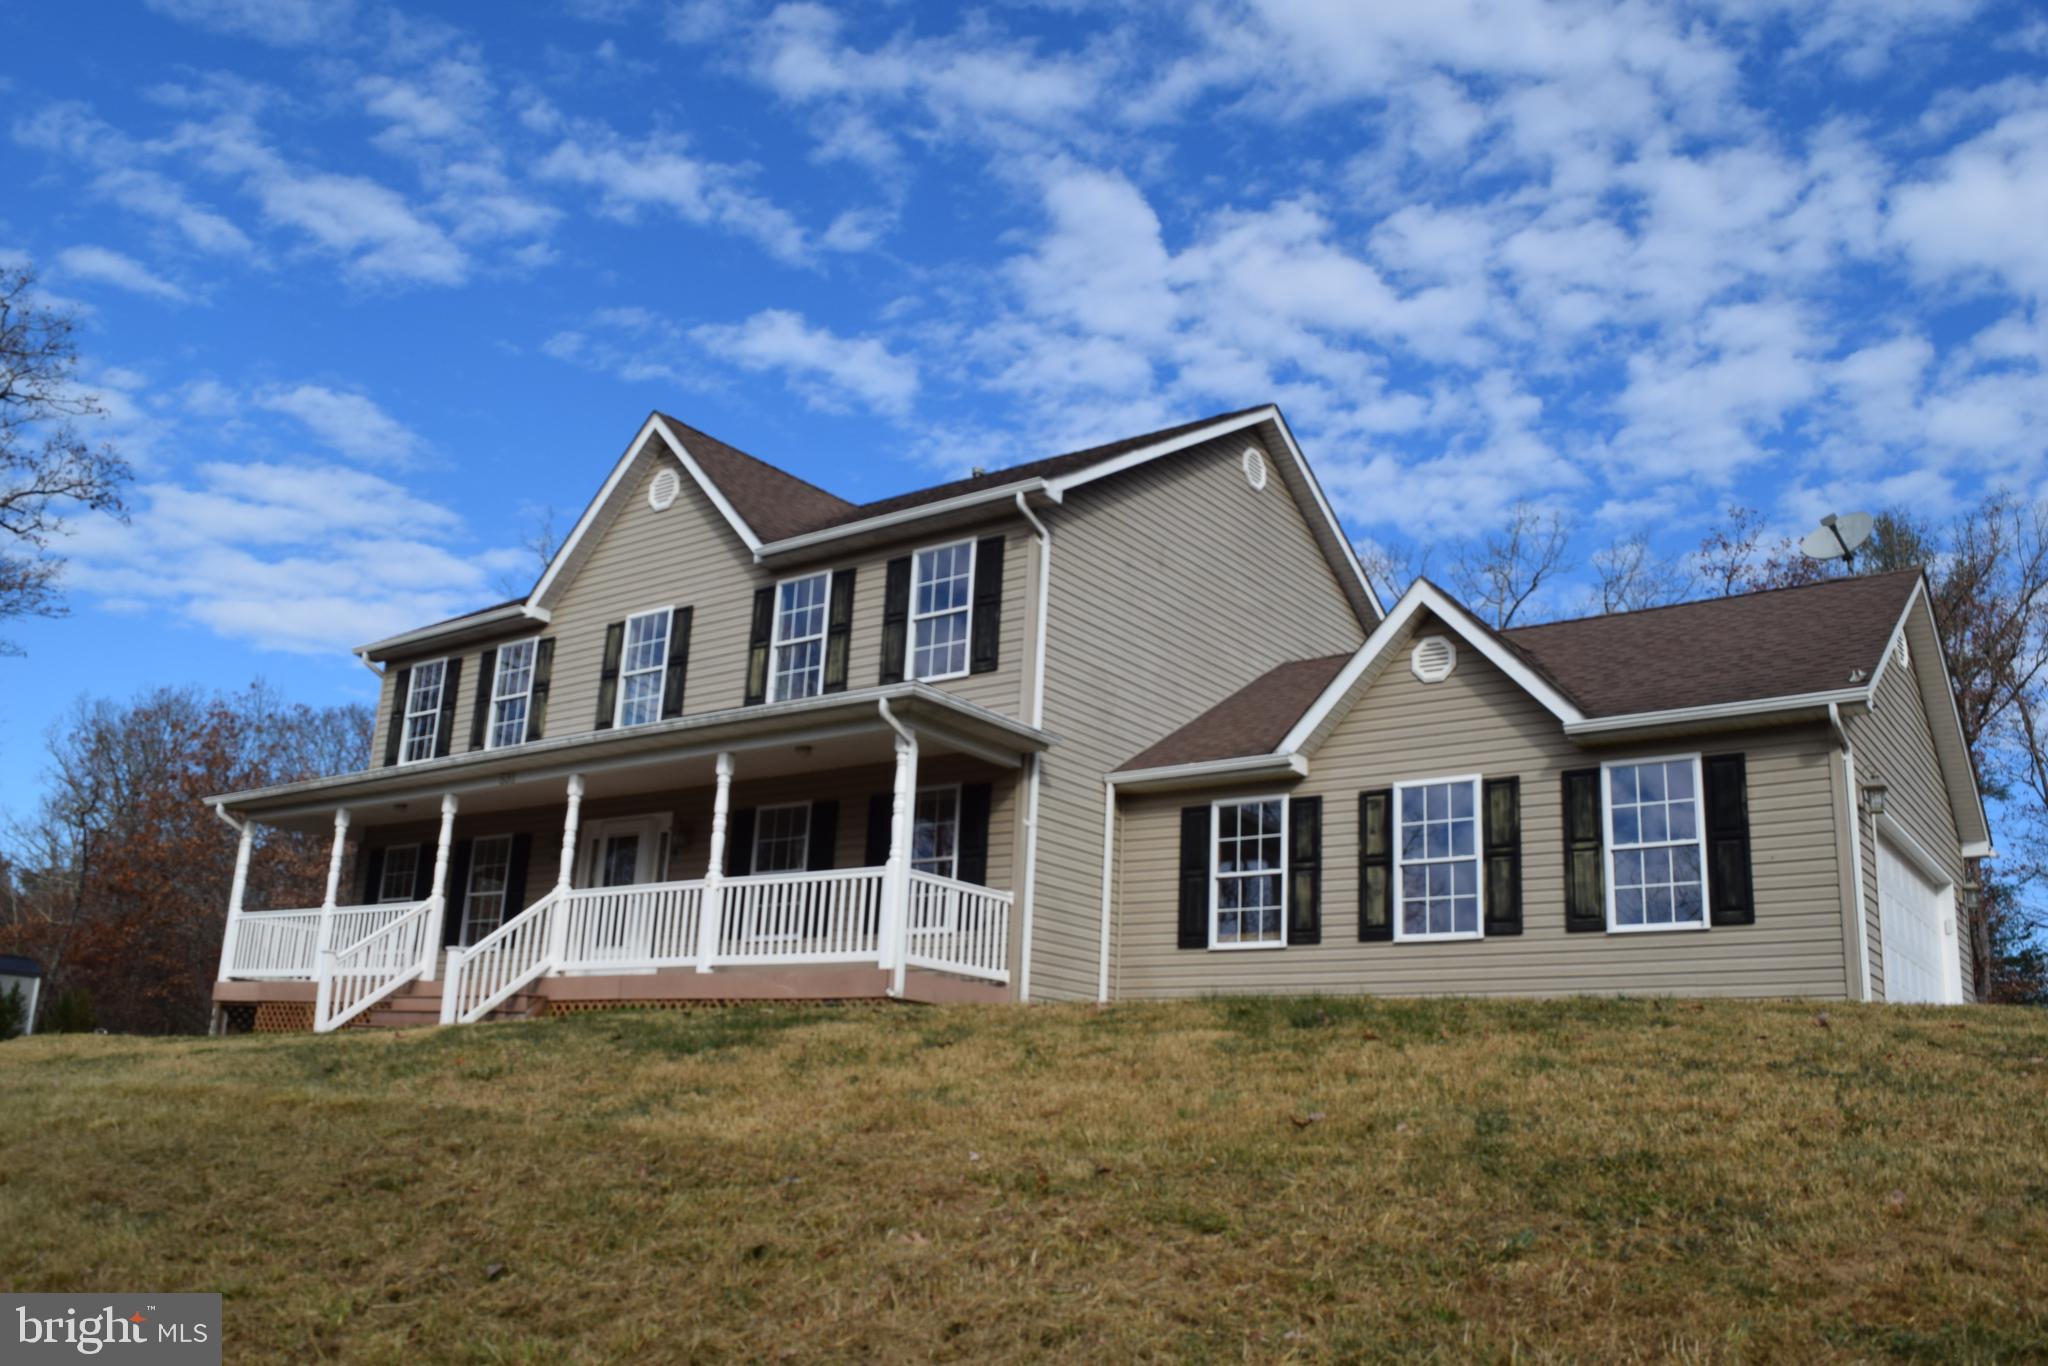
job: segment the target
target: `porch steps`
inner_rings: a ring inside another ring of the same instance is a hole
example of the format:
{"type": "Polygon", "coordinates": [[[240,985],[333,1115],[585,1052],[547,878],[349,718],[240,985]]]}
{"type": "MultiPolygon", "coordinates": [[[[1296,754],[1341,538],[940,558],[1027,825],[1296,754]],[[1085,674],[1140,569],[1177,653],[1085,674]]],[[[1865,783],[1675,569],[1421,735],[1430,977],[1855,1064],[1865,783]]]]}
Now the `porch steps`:
{"type": "MultiPolygon", "coordinates": [[[[362,1016],[359,1021],[360,1027],[400,1029],[439,1026],[444,980],[438,978],[431,982],[411,982],[362,1016]]],[[[523,993],[512,996],[486,1017],[495,1020],[531,1019],[545,1007],[544,997],[523,993]]]]}

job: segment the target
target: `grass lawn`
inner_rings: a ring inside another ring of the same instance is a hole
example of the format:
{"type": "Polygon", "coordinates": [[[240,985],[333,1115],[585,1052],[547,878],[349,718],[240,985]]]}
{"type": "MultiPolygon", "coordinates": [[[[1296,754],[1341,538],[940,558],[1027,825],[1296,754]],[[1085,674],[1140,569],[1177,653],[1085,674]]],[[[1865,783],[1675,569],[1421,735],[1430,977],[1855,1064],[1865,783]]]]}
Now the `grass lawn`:
{"type": "Polygon", "coordinates": [[[773,1357],[1199,1359],[1355,1356],[2040,1359],[2048,1353],[2048,1013],[1648,1001],[1522,1003],[1250,1000],[1087,1008],[743,1008],[687,1014],[621,1014],[433,1031],[207,1040],[53,1037],[0,1044],[0,1285],[15,1290],[218,1290],[225,1293],[228,1360],[523,1361],[773,1357]]]}

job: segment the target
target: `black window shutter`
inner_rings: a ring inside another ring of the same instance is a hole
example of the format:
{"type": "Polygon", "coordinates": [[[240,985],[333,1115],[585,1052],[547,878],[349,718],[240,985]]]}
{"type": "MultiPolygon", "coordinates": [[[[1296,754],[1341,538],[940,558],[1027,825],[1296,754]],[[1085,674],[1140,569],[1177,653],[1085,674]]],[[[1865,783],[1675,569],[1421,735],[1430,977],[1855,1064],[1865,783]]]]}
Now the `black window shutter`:
{"type": "Polygon", "coordinates": [[[660,714],[663,719],[673,719],[684,715],[684,701],[694,608],[686,606],[674,610],[669,630],[662,702],[660,714]]]}
{"type": "Polygon", "coordinates": [[[1321,943],[1322,843],[1322,799],[1319,795],[1292,798],[1289,810],[1290,841],[1288,890],[1287,894],[1288,938],[1289,944],[1317,944],[1321,943]]]}
{"type": "Polygon", "coordinates": [[[387,733],[384,762],[385,766],[393,766],[399,762],[409,703],[411,671],[409,667],[396,670],[392,705],[387,733]]]}
{"type": "Polygon", "coordinates": [[[616,718],[618,685],[621,667],[625,622],[615,622],[607,625],[601,666],[600,683],[594,729],[600,730],[612,728],[616,718]]]}
{"type": "Polygon", "coordinates": [[[426,900],[432,893],[434,862],[439,846],[430,847],[423,844],[417,846],[415,864],[415,877],[413,896],[415,902],[426,900]]]}
{"type": "Polygon", "coordinates": [[[864,867],[883,867],[887,861],[891,839],[891,824],[893,809],[893,792],[879,792],[870,795],[867,804],[867,822],[864,839],[864,867]]]}
{"type": "Polygon", "coordinates": [[[509,920],[527,908],[526,890],[532,846],[531,833],[521,832],[514,835],[511,842],[505,896],[504,919],[509,920]]]}
{"type": "Polygon", "coordinates": [[[775,589],[771,586],[758,589],[754,594],[746,672],[744,705],[758,705],[766,702],[770,668],[770,648],[772,639],[775,589]]]}
{"type": "Polygon", "coordinates": [[[551,681],[552,658],[554,651],[555,638],[549,637],[541,640],[536,644],[525,740],[532,741],[543,738],[551,681]]]}
{"type": "Polygon", "coordinates": [[[1486,937],[1519,935],[1522,931],[1522,880],[1518,776],[1485,780],[1482,786],[1484,803],[1484,872],[1485,920],[1483,930],[1486,937]]]}
{"type": "Polygon", "coordinates": [[[458,657],[445,661],[439,720],[436,736],[435,757],[445,757],[451,752],[456,716],[456,708],[462,661],[458,657]]]}
{"type": "Polygon", "coordinates": [[[731,811],[728,822],[725,870],[729,876],[746,876],[751,873],[756,819],[754,807],[731,811]]]}
{"type": "Polygon", "coordinates": [[[1569,771],[1562,774],[1562,785],[1565,873],[1565,929],[1574,932],[1605,932],[1606,926],[1604,875],[1604,829],[1601,770],[1596,768],[1569,771]]]}
{"type": "Polygon", "coordinates": [[[808,845],[806,866],[808,871],[824,871],[833,869],[835,865],[839,810],[838,801],[813,801],[810,810],[808,845]]]}
{"type": "Polygon", "coordinates": [[[455,842],[452,848],[443,912],[443,946],[459,945],[467,895],[467,886],[474,840],[464,839],[455,842]]]}
{"type": "Polygon", "coordinates": [[[1178,943],[1180,949],[1208,949],[1210,935],[1210,884],[1212,815],[1210,805],[1188,806],[1181,811],[1178,943]]]}
{"type": "Polygon", "coordinates": [[[363,889],[359,904],[373,904],[380,900],[382,878],[385,859],[385,849],[381,846],[363,851],[363,889]]]}
{"type": "Polygon", "coordinates": [[[1003,591],[1003,569],[1005,538],[999,535],[981,539],[976,545],[970,640],[970,673],[993,672],[999,666],[1003,591]]]}
{"type": "Polygon", "coordinates": [[[971,783],[962,785],[959,800],[956,871],[957,880],[978,885],[987,885],[990,816],[992,801],[992,785],[987,783],[971,783]]]}
{"type": "Polygon", "coordinates": [[[472,711],[472,721],[469,748],[473,752],[485,747],[492,709],[498,651],[494,647],[480,653],[476,690],[472,711]]]}
{"type": "Polygon", "coordinates": [[[822,691],[826,693],[844,692],[847,688],[848,680],[855,580],[855,569],[834,570],[830,580],[822,691]]]}
{"type": "Polygon", "coordinates": [[[1749,826],[1746,795],[1746,761],[1741,753],[1705,757],[1703,762],[1707,855],[1707,879],[1712,925],[1747,925],[1755,922],[1749,826]]]}
{"type": "Polygon", "coordinates": [[[903,682],[908,648],[908,630],[912,569],[912,557],[905,556],[888,562],[886,569],[880,653],[880,683],[884,685],[903,682]]]}
{"type": "Polygon", "coordinates": [[[1394,937],[1392,883],[1392,790],[1388,788],[1362,792],[1359,797],[1359,842],[1360,858],[1358,939],[1363,942],[1391,941],[1394,937]]]}

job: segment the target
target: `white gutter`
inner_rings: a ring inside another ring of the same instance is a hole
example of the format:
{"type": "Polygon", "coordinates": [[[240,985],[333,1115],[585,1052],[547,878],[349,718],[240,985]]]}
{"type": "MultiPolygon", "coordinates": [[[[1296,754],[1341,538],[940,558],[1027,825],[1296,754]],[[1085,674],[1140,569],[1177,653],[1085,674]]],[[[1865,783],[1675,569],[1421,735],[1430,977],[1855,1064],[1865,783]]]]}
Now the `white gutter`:
{"type": "Polygon", "coordinates": [[[1827,709],[1830,723],[1840,741],[1851,824],[1850,838],[1853,867],[1854,898],[1859,956],[1861,1001],[1872,1001],[1872,990],[1862,855],[1860,799],[1856,778],[1853,745],[1840,716],[1838,704],[1830,702],[1827,709]]]}
{"type": "MultiPolygon", "coordinates": [[[[1018,959],[1018,998],[1021,1003],[1030,1001],[1030,968],[1035,906],[1035,885],[1043,757],[1042,751],[1032,753],[1026,812],[1025,865],[1020,887],[1020,943],[1018,959]]],[[[1030,524],[1039,539],[1038,588],[1031,716],[1033,727],[1041,730],[1043,724],[1048,631],[1051,538],[1050,531],[1031,509],[1025,492],[1019,489],[1014,497],[1019,514],[1030,524]]]]}
{"type": "Polygon", "coordinates": [[[1109,776],[1123,788],[1142,787],[1159,789],[1250,777],[1269,777],[1284,781],[1307,776],[1310,770],[1309,761],[1305,755],[1275,753],[1246,756],[1137,770],[1119,770],[1109,776]]]}
{"type": "Polygon", "coordinates": [[[357,647],[353,652],[361,659],[375,653],[393,653],[412,645],[423,644],[452,635],[521,620],[531,620],[544,625],[551,621],[551,612],[547,609],[533,606],[529,603],[519,603],[490,609],[402,633],[357,647]]]}
{"type": "Polygon", "coordinates": [[[1109,987],[1114,844],[1117,794],[1117,785],[1114,781],[1105,779],[1105,794],[1098,985],[1098,1003],[1108,1003],[1109,987]]]}
{"type": "Polygon", "coordinates": [[[1714,704],[1568,722],[1563,727],[1566,734],[1573,737],[1640,728],[1657,727],[1723,719],[1745,718],[1783,711],[1826,708],[1832,712],[1839,703],[1871,702],[1871,692],[1868,686],[1860,686],[1806,694],[1781,696],[1734,703],[1714,704]]]}
{"type": "Polygon", "coordinates": [[[937,501],[918,504],[892,512],[760,545],[754,549],[754,560],[758,562],[867,533],[884,531],[900,526],[986,505],[1004,503],[1031,493],[1041,493],[1057,503],[1063,496],[1042,479],[1031,479],[976,491],[937,501]]]}

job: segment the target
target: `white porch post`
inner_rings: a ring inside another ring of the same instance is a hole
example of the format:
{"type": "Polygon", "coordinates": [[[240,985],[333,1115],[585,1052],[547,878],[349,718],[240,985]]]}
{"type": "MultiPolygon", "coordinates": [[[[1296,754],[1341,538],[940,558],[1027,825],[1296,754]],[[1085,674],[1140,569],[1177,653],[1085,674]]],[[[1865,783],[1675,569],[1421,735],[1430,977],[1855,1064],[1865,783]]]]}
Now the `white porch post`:
{"type": "Polygon", "coordinates": [[[896,742],[896,772],[893,796],[890,850],[885,877],[886,915],[883,928],[881,966],[893,970],[891,994],[901,996],[905,986],[910,900],[910,846],[912,838],[919,749],[914,738],[899,737],[896,742]]]}
{"type": "Polygon", "coordinates": [[[431,908],[427,913],[421,953],[422,963],[421,979],[427,981],[434,980],[442,940],[448,901],[446,885],[454,821],[458,808],[458,799],[453,793],[443,795],[431,897],[431,908]]]}
{"type": "Polygon", "coordinates": [[[558,966],[566,954],[568,909],[563,900],[571,890],[580,824],[580,806],[586,789],[582,774],[572,774],[567,782],[564,828],[555,893],[556,901],[550,913],[550,959],[558,966]]]}
{"type": "Polygon", "coordinates": [[[708,864],[700,904],[697,952],[697,972],[707,973],[712,970],[720,938],[723,914],[723,892],[725,849],[730,803],[730,791],[734,768],[731,752],[721,752],[716,760],[716,782],[708,864]]]}
{"type": "Polygon", "coordinates": [[[219,980],[226,980],[230,977],[243,914],[247,878],[253,842],[253,821],[245,820],[241,823],[239,843],[231,886],[230,902],[223,940],[219,972],[219,980]]]}
{"type": "Polygon", "coordinates": [[[334,834],[322,906],[316,936],[315,954],[316,1000],[315,1021],[316,1027],[327,1018],[331,998],[334,950],[330,939],[333,915],[336,910],[341,866],[350,817],[348,807],[337,807],[334,820],[334,834]]]}

